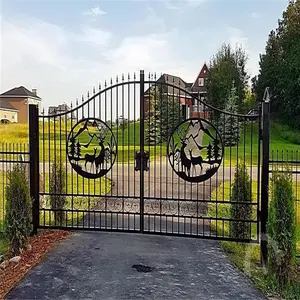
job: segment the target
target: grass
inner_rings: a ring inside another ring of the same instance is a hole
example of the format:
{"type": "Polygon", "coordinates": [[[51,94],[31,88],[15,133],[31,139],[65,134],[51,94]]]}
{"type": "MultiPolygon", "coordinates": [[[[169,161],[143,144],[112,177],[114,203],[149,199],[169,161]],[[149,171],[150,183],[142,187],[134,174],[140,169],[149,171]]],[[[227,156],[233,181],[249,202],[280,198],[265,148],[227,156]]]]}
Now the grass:
{"type": "MultiPolygon", "coordinates": [[[[257,287],[266,295],[278,295],[278,287],[275,279],[266,274],[265,270],[260,266],[260,246],[257,244],[245,244],[232,242],[222,241],[221,245],[231,261],[241,270],[249,276],[257,287]]],[[[299,299],[300,291],[300,257],[294,267],[292,274],[292,280],[283,293],[284,299],[299,299]]],[[[218,204],[210,203],[208,206],[208,214],[211,216],[218,216],[218,218],[230,218],[230,209],[229,204],[218,204]]],[[[226,182],[213,191],[212,196],[212,200],[216,200],[228,202],[230,198],[230,182],[226,182]]],[[[300,255],[300,201],[295,201],[297,216],[296,215],[297,223],[297,227],[296,231],[297,239],[297,255],[300,255]]],[[[220,222],[216,223],[212,223],[212,225],[219,234],[229,234],[229,224],[225,222],[225,226],[220,222]]],[[[257,186],[257,182],[253,181],[252,184],[252,192],[255,196],[257,186]]],[[[300,185],[299,183],[298,188],[295,183],[293,188],[295,195],[299,189],[300,185]]]]}
{"type": "MultiPolygon", "coordinates": [[[[80,194],[83,196],[67,197],[67,202],[64,209],[69,211],[72,207],[75,210],[85,210],[92,209],[100,197],[110,192],[111,188],[111,184],[110,180],[105,178],[93,179],[86,179],[78,175],[75,172],[70,174],[66,178],[66,194],[80,194]],[[98,196],[96,197],[86,197],[87,194],[98,196]]],[[[0,175],[0,233],[5,229],[3,224],[5,216],[5,190],[2,189],[8,184],[8,178],[6,172],[1,172],[0,175]]],[[[54,225],[54,220],[53,213],[46,210],[41,209],[40,216],[41,225],[54,225]]],[[[83,214],[81,211],[76,214],[67,213],[67,224],[75,223],[82,218],[83,214]]],[[[41,192],[49,193],[49,173],[45,173],[43,177],[41,187],[40,185],[41,192]]],[[[45,195],[44,208],[49,210],[50,206],[50,200],[48,195],[45,195]]]]}
{"type": "MultiPolygon", "coordinates": [[[[63,160],[66,160],[66,140],[72,125],[70,121],[53,124],[55,122],[43,123],[40,122],[40,161],[53,161],[56,153],[61,152],[63,160]]],[[[258,124],[253,122],[254,125],[246,124],[241,128],[242,132],[240,141],[238,146],[230,147],[225,147],[224,160],[225,165],[236,164],[238,158],[245,160],[248,164],[257,165],[258,155],[258,124]]],[[[118,162],[133,162],[135,151],[138,151],[140,147],[140,122],[130,123],[124,131],[114,128],[113,132],[116,138],[118,146],[118,162]]],[[[288,135],[284,133],[286,128],[274,121],[271,126],[270,149],[277,150],[300,150],[300,143],[294,136],[300,136],[300,131],[294,131],[292,138],[291,131],[287,131],[288,135]]],[[[16,144],[28,144],[28,126],[25,124],[2,124],[0,129],[1,133],[0,138],[0,143],[11,143],[12,141],[16,144]]],[[[145,146],[145,149],[150,152],[150,160],[161,156],[165,156],[167,151],[167,146],[165,141],[163,144],[155,146],[145,146]]],[[[0,145],[0,151],[5,149],[8,146],[0,145]]],[[[207,136],[204,136],[203,143],[207,143],[207,136]]],[[[16,150],[16,145],[9,144],[8,147],[15,147],[16,150]]]]}

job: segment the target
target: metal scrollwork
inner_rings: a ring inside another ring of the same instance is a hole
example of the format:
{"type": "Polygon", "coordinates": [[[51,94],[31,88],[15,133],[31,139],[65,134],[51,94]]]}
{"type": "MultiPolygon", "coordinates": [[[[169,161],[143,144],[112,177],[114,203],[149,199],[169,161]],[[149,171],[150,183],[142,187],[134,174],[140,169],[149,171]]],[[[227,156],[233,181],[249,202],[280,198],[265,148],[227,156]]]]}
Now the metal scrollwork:
{"type": "Polygon", "coordinates": [[[110,171],[116,159],[117,151],[117,143],[114,135],[111,129],[107,125],[107,124],[100,120],[95,118],[85,118],[76,123],[69,134],[67,144],[67,155],[72,168],[80,175],[86,178],[91,178],[93,179],[102,177],[110,171]]]}
{"type": "Polygon", "coordinates": [[[205,119],[197,118],[190,118],[180,123],[173,131],[169,139],[168,147],[167,151],[170,164],[177,175],[181,178],[189,182],[193,182],[197,183],[205,181],[212,177],[217,171],[222,161],[224,149],[221,136],[215,126],[205,119]]]}

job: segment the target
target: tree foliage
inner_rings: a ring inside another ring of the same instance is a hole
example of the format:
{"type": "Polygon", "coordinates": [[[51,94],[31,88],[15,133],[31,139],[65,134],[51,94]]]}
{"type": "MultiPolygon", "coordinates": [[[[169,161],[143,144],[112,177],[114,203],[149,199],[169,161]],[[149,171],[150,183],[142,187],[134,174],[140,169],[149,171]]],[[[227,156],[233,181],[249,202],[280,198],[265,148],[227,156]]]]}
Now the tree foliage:
{"type": "Polygon", "coordinates": [[[220,118],[218,123],[219,131],[222,133],[224,146],[234,146],[238,144],[240,137],[240,124],[238,119],[235,115],[233,115],[238,113],[238,105],[237,107],[238,98],[236,89],[233,82],[231,90],[229,94],[228,99],[226,103],[225,108],[226,113],[220,118]]]}
{"type": "Polygon", "coordinates": [[[239,103],[237,104],[242,104],[245,98],[247,84],[249,77],[246,72],[245,68],[248,58],[245,52],[242,48],[237,45],[235,49],[229,44],[223,44],[217,52],[212,58],[209,65],[209,71],[207,75],[207,79],[208,101],[214,106],[219,108],[224,109],[227,99],[227,98],[232,86],[232,82],[234,81],[236,86],[239,103]]]}
{"type": "Polygon", "coordinates": [[[66,173],[65,168],[64,168],[60,158],[58,157],[52,164],[52,166],[50,178],[50,184],[49,188],[50,192],[50,202],[51,208],[54,212],[54,218],[55,224],[59,225],[63,224],[62,223],[65,219],[64,217],[65,215],[63,211],[65,205],[67,200],[66,197],[66,173]]]}
{"type": "Polygon", "coordinates": [[[25,167],[17,163],[13,168],[9,175],[9,182],[6,189],[6,204],[5,225],[6,235],[9,241],[11,251],[12,255],[18,255],[26,246],[32,227],[31,223],[32,219],[32,202],[30,196],[29,184],[26,178],[26,172],[25,167]]]}
{"type": "Polygon", "coordinates": [[[146,131],[146,142],[157,140],[155,143],[165,141],[167,141],[174,128],[183,120],[180,104],[180,100],[178,96],[170,96],[164,93],[163,92],[161,87],[152,87],[150,91],[149,102],[149,107],[145,122],[149,124],[150,122],[149,130],[146,131]]]}
{"type": "Polygon", "coordinates": [[[158,88],[153,87],[150,90],[148,102],[149,106],[148,107],[148,111],[145,118],[145,125],[146,129],[145,136],[145,143],[148,145],[156,145],[160,143],[161,141],[161,118],[160,111],[158,107],[158,103],[157,99],[159,99],[161,94],[158,88]]]}
{"type": "Polygon", "coordinates": [[[258,99],[262,99],[265,88],[269,86],[272,98],[271,111],[273,117],[279,118],[287,124],[300,128],[300,120],[298,117],[300,113],[300,24],[300,0],[290,2],[287,8],[283,13],[282,18],[278,21],[278,25],[276,29],[271,31],[268,38],[264,54],[260,56],[260,69],[255,88],[258,99]]]}
{"type": "Polygon", "coordinates": [[[291,270],[291,267],[295,260],[296,248],[296,233],[294,201],[292,186],[292,177],[291,173],[287,171],[286,173],[274,173],[272,179],[273,189],[272,187],[273,198],[270,204],[270,210],[268,223],[269,245],[270,250],[269,255],[269,263],[271,271],[275,274],[282,289],[286,285],[289,278],[289,274],[291,270]]]}
{"type": "Polygon", "coordinates": [[[249,239],[251,238],[250,234],[251,230],[250,231],[251,222],[246,222],[243,220],[251,220],[252,212],[252,208],[251,201],[252,203],[251,192],[251,187],[249,175],[247,171],[247,168],[244,162],[240,162],[236,167],[234,178],[234,180],[231,191],[231,202],[233,202],[230,207],[231,219],[239,221],[230,221],[230,237],[238,239],[249,239]]]}

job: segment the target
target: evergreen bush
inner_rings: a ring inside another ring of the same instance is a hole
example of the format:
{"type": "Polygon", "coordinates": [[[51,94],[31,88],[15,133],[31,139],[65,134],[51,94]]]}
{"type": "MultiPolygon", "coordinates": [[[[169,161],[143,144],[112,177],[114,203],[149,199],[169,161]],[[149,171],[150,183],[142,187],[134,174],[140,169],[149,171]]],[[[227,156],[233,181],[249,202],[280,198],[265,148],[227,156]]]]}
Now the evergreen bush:
{"type": "Polygon", "coordinates": [[[234,146],[238,144],[239,143],[240,135],[240,124],[238,118],[239,117],[233,116],[238,113],[238,99],[236,89],[233,84],[232,88],[225,106],[225,110],[229,114],[225,113],[224,117],[222,116],[219,120],[218,124],[219,130],[222,134],[224,146],[234,146]]]}
{"type": "Polygon", "coordinates": [[[65,214],[63,210],[67,200],[66,197],[66,173],[62,163],[61,159],[58,157],[52,164],[50,179],[50,184],[49,188],[50,192],[50,201],[51,209],[53,210],[54,214],[54,218],[55,224],[61,225],[63,221],[64,219],[65,221],[65,214]]]}
{"type": "Polygon", "coordinates": [[[252,212],[252,206],[250,203],[252,202],[251,195],[251,189],[250,178],[246,166],[244,162],[240,162],[236,167],[234,177],[234,181],[232,185],[231,194],[231,202],[236,202],[231,204],[230,208],[231,218],[234,220],[230,222],[230,237],[238,239],[250,239],[251,229],[251,222],[245,222],[245,220],[251,220],[252,212]],[[233,221],[235,220],[241,220],[239,221],[233,221]]]}
{"type": "Polygon", "coordinates": [[[287,284],[292,266],[295,260],[296,250],[296,231],[294,201],[292,186],[292,176],[288,169],[283,173],[274,173],[272,177],[272,198],[270,202],[269,218],[268,223],[269,247],[269,270],[276,276],[281,290],[287,284]]]}
{"type": "Polygon", "coordinates": [[[5,233],[9,243],[11,254],[14,256],[19,255],[21,251],[25,248],[28,242],[28,238],[31,232],[32,228],[32,202],[30,196],[30,191],[28,182],[26,178],[26,174],[25,167],[20,164],[15,164],[12,170],[9,174],[9,182],[6,188],[6,204],[5,211],[6,209],[5,220],[5,233]]]}

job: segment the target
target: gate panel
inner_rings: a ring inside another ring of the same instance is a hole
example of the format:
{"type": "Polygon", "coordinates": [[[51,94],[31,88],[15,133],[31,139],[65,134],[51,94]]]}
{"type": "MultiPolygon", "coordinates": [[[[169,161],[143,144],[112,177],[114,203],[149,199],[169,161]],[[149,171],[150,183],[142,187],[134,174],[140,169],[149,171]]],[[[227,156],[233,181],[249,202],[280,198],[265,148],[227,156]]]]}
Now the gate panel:
{"type": "Polygon", "coordinates": [[[140,151],[140,81],[135,78],[126,80],[122,77],[120,81],[117,77],[116,84],[105,84],[103,89],[99,86],[97,93],[95,89],[82,98],[81,104],[77,100],[75,107],[68,107],[64,104],[57,107],[49,107],[49,115],[40,115],[40,170],[43,184],[40,193],[40,227],[69,228],[140,231],[140,220],[141,174],[134,170],[135,153],[140,151]]]}
{"type": "Polygon", "coordinates": [[[146,77],[142,71],[139,78],[116,80],[116,84],[105,84],[103,89],[94,90],[73,107],[68,108],[65,104],[57,107],[50,107],[48,116],[41,114],[39,126],[40,146],[40,169],[42,184],[40,191],[40,227],[69,228],[132,231],[159,234],[169,234],[250,242],[257,242],[259,234],[258,218],[259,212],[260,161],[259,122],[258,116],[246,116],[219,110],[204,102],[198,93],[186,89],[182,82],[174,77],[170,80],[165,74],[158,80],[146,77]],[[245,162],[247,170],[247,186],[242,188],[249,190],[250,199],[239,199],[237,203],[232,196],[233,184],[239,189],[243,181],[239,175],[235,180],[235,169],[238,161],[245,162]],[[247,232],[243,235],[232,234],[233,225],[247,232]]]}
{"type": "Polygon", "coordinates": [[[199,94],[186,91],[178,79],[164,75],[164,81],[146,81],[146,97],[148,101],[148,109],[145,113],[145,148],[150,154],[150,163],[149,172],[145,173],[144,232],[182,235],[209,238],[235,240],[247,242],[258,242],[259,228],[258,224],[260,175],[259,170],[260,161],[259,120],[258,116],[245,116],[219,110],[214,108],[200,100],[199,94]],[[245,162],[248,174],[245,189],[249,190],[250,198],[236,201],[232,198],[233,184],[241,191],[242,179],[239,175],[235,181],[235,169],[238,161],[245,162]],[[247,233],[238,235],[232,231],[234,225],[247,233]]]}

